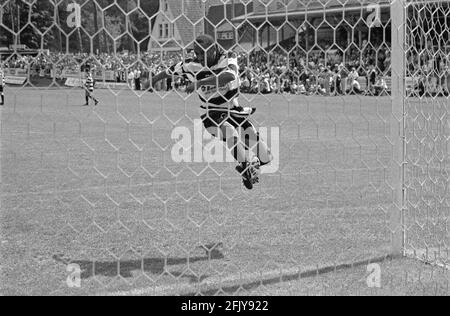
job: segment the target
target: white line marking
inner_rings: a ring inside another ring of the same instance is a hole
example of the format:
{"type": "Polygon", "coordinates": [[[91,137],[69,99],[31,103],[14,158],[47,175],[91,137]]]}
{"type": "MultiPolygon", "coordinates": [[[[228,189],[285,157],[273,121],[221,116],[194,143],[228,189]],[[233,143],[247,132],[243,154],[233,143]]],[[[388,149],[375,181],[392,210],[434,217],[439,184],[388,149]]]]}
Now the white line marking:
{"type": "Polygon", "coordinates": [[[98,296],[132,296],[155,295],[157,296],[168,295],[172,296],[177,295],[184,295],[203,292],[217,292],[222,289],[231,288],[236,288],[267,283],[275,283],[285,282],[289,280],[301,279],[350,268],[354,268],[372,263],[381,262],[390,258],[388,255],[356,262],[346,263],[308,268],[307,269],[298,267],[286,269],[281,268],[262,272],[245,273],[239,272],[225,277],[217,276],[213,276],[199,283],[188,283],[157,286],[130,290],[96,294],[98,296]]]}

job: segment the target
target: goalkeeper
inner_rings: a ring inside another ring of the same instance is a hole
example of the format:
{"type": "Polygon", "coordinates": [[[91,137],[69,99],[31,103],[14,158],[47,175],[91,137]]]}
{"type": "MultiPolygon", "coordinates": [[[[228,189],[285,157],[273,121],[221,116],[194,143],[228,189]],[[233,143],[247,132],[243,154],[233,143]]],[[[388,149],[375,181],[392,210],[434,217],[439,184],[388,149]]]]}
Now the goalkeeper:
{"type": "Polygon", "coordinates": [[[186,89],[187,93],[197,92],[203,104],[201,108],[206,112],[201,117],[205,128],[212,135],[224,141],[231,152],[235,160],[239,163],[236,169],[242,176],[245,187],[250,190],[259,182],[260,167],[269,164],[272,160],[272,156],[267,146],[261,139],[250,119],[256,109],[240,107],[238,101],[240,80],[237,56],[233,53],[228,54],[221,51],[213,38],[207,35],[201,35],[196,39],[194,47],[195,59],[187,59],[170,67],[166,70],[158,74],[151,79],[151,89],[160,81],[175,77],[182,77],[190,81],[186,89]],[[256,155],[252,152],[256,148],[256,155]]]}

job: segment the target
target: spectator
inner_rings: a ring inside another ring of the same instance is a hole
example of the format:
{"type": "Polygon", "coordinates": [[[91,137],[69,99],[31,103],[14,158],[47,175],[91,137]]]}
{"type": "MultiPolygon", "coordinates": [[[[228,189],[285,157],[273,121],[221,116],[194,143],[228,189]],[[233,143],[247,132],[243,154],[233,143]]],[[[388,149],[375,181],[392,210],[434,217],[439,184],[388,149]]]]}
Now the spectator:
{"type": "Polygon", "coordinates": [[[361,86],[359,82],[358,81],[359,77],[359,73],[355,70],[357,69],[353,67],[351,72],[349,73],[348,78],[348,82],[349,88],[347,92],[348,93],[355,93],[360,94],[361,92],[361,86]]]}
{"type": "Polygon", "coordinates": [[[131,70],[128,74],[128,83],[130,88],[134,90],[135,88],[135,74],[133,70],[131,70]]]}
{"type": "Polygon", "coordinates": [[[335,65],[335,69],[332,80],[333,84],[332,85],[332,93],[334,93],[336,95],[342,95],[342,79],[340,70],[338,65],[335,65]]]}
{"type": "MultiPolygon", "coordinates": [[[[388,49],[389,43],[378,44],[365,42],[363,52],[353,46],[348,47],[344,52],[332,46],[320,43],[327,51],[312,50],[306,54],[301,48],[295,48],[296,40],[287,40],[274,47],[269,47],[270,55],[263,50],[238,54],[239,66],[241,73],[242,91],[248,93],[307,93],[342,94],[342,82],[346,82],[348,68],[364,69],[364,65],[371,64],[383,72],[380,76],[389,75],[391,58],[388,49]]],[[[93,65],[93,71],[111,71],[110,81],[127,82],[132,89],[142,90],[140,79],[149,77],[151,73],[157,73],[169,65],[180,61],[183,55],[179,52],[156,53],[152,52],[146,52],[138,54],[120,53],[113,55],[103,53],[92,56],[84,53],[74,54],[52,53],[38,57],[20,56],[15,56],[9,59],[6,66],[12,68],[29,69],[32,74],[64,78],[66,73],[80,71],[80,65],[88,63],[93,65]],[[130,70],[130,66],[139,63],[144,65],[146,72],[143,68],[130,70]]],[[[409,54],[408,60],[412,59],[409,69],[409,73],[422,73],[422,82],[424,87],[428,87],[430,82],[433,78],[443,90],[448,80],[444,73],[443,58],[432,60],[433,54],[409,54]],[[438,73],[420,68],[420,65],[432,65],[432,70],[438,62],[440,69],[438,73]],[[417,56],[423,56],[420,61],[417,56]],[[413,65],[418,63],[419,67],[413,65]]],[[[351,73],[352,79],[351,91],[359,92],[360,88],[358,78],[360,74],[356,71],[351,73]]],[[[180,89],[185,86],[185,81],[177,78],[173,84],[169,82],[161,88],[171,88],[180,89]]]]}
{"type": "Polygon", "coordinates": [[[369,67],[368,76],[368,93],[373,95],[376,93],[375,88],[375,86],[377,82],[377,73],[376,69],[374,65],[370,65],[369,67]]]}
{"type": "Polygon", "coordinates": [[[141,70],[138,68],[136,68],[134,72],[135,89],[135,90],[140,91],[141,89],[141,70]]]}

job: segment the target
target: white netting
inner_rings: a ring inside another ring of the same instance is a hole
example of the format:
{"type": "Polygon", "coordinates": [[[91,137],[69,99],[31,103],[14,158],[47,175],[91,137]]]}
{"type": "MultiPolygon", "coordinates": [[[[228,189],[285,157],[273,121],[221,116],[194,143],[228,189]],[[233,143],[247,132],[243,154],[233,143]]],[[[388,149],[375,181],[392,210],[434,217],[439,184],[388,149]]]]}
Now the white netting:
{"type": "Polygon", "coordinates": [[[407,23],[408,28],[407,57],[408,61],[407,76],[414,85],[407,91],[406,104],[406,144],[407,177],[405,185],[408,193],[407,200],[407,207],[408,211],[405,226],[407,239],[406,246],[407,253],[424,261],[447,267],[449,258],[449,236],[448,225],[449,207],[448,203],[449,139],[450,48],[449,44],[450,36],[450,7],[448,1],[432,1],[424,3],[411,2],[408,8],[407,23]]]}

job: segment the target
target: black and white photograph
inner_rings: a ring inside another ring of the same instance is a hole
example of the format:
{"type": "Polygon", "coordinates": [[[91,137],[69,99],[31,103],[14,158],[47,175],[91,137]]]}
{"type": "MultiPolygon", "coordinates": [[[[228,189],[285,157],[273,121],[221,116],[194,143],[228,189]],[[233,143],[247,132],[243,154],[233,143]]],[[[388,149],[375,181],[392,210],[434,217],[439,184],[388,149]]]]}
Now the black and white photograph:
{"type": "Polygon", "coordinates": [[[210,313],[279,311],[273,297],[348,296],[450,296],[450,0],[0,0],[0,296],[116,296],[177,297],[166,311],[210,313]]]}

